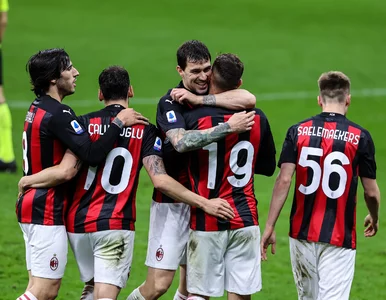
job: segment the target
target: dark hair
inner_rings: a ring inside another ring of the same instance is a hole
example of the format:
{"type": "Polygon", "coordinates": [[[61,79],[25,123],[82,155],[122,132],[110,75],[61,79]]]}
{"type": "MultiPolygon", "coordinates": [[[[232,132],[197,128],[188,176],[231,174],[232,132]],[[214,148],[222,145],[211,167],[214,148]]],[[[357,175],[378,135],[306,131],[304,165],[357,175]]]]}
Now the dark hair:
{"type": "Polygon", "coordinates": [[[32,90],[37,97],[44,95],[49,89],[51,80],[58,79],[60,78],[61,74],[70,64],[70,59],[68,55],[63,49],[55,48],[53,49],[42,50],[35,54],[29,59],[27,63],[26,68],[29,73],[30,77],[30,81],[32,85],[32,90]]]}
{"type": "Polygon", "coordinates": [[[228,90],[237,88],[243,73],[244,69],[244,65],[236,55],[229,53],[225,53],[227,54],[222,54],[217,57],[214,62],[212,68],[212,84],[215,84],[219,88],[223,90],[228,90]]]}
{"type": "Polygon", "coordinates": [[[340,102],[344,102],[345,98],[350,92],[350,80],[344,73],[337,71],[331,71],[322,74],[319,79],[318,82],[320,93],[323,100],[324,101],[332,99],[336,99],[340,102]]]}
{"type": "Polygon", "coordinates": [[[209,61],[211,60],[211,56],[209,51],[205,44],[197,40],[191,40],[184,43],[178,48],[177,53],[177,62],[180,67],[181,67],[184,71],[186,67],[188,62],[197,63],[209,61]]]}
{"type": "Polygon", "coordinates": [[[127,70],[122,67],[118,66],[110,66],[102,71],[99,77],[99,86],[106,101],[111,100],[127,99],[128,95],[128,91],[130,86],[130,79],[127,70]]]}

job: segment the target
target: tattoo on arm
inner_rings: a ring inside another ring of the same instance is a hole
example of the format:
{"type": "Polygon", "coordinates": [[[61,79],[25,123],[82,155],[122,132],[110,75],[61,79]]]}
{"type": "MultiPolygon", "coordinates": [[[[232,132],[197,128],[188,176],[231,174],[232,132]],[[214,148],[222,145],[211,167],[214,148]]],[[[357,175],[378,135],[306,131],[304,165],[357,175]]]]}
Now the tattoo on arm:
{"type": "Polygon", "coordinates": [[[215,95],[208,94],[210,95],[205,95],[203,98],[203,105],[212,106],[216,106],[216,99],[215,95]]]}
{"type": "Polygon", "coordinates": [[[156,155],[151,155],[144,158],[144,162],[148,167],[151,174],[152,172],[152,175],[156,175],[167,174],[166,172],[162,158],[156,155]]]}
{"type": "Polygon", "coordinates": [[[223,138],[231,132],[230,127],[228,123],[223,123],[209,129],[203,130],[191,130],[187,131],[181,128],[169,130],[166,134],[172,143],[175,149],[179,152],[183,152],[192,151],[203,147],[211,143],[219,140],[223,138]]]}

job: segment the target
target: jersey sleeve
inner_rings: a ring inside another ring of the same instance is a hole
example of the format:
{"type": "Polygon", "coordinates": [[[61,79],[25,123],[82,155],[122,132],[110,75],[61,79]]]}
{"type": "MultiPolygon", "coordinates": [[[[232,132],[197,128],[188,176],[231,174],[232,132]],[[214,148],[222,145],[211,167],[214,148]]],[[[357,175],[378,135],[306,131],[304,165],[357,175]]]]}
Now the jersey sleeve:
{"type": "Polygon", "coordinates": [[[376,179],[376,171],[375,150],[375,146],[371,136],[369,132],[365,131],[364,130],[364,135],[360,142],[359,147],[359,158],[358,162],[359,166],[359,176],[372,179],[376,179]]]}
{"type": "Polygon", "coordinates": [[[162,157],[162,141],[160,137],[159,131],[154,125],[150,124],[149,126],[145,127],[143,142],[142,144],[141,159],[151,155],[156,155],[162,157]]]}
{"type": "Polygon", "coordinates": [[[278,164],[279,169],[280,168],[282,163],[292,163],[296,164],[297,162],[298,151],[297,146],[297,135],[296,126],[292,126],[292,127],[288,129],[283,145],[280,157],[278,164]]]}
{"type": "Polygon", "coordinates": [[[181,128],[185,129],[186,127],[185,121],[183,115],[184,107],[178,103],[166,97],[162,97],[158,104],[157,111],[157,124],[160,130],[164,133],[172,129],[181,128]]]}
{"type": "Polygon", "coordinates": [[[276,150],[274,141],[270,126],[268,119],[264,116],[261,121],[261,125],[262,135],[258,154],[255,165],[255,174],[259,174],[267,176],[272,176],[275,170],[276,166],[276,150]]]}
{"type": "Polygon", "coordinates": [[[49,130],[65,145],[78,156],[80,160],[92,166],[95,166],[102,162],[113,148],[114,144],[120,133],[120,128],[114,124],[112,124],[103,136],[95,142],[92,142],[85,127],[81,123],[81,122],[76,116],[74,112],[70,109],[71,114],[67,111],[60,109],[51,119],[49,125],[49,130]]]}

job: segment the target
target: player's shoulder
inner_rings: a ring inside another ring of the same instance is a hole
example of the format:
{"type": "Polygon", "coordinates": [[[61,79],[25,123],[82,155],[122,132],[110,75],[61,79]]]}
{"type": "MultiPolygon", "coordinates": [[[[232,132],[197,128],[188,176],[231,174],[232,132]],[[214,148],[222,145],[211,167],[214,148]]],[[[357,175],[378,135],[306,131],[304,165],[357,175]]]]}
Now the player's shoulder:
{"type": "Polygon", "coordinates": [[[361,137],[371,137],[371,135],[369,131],[365,128],[357,123],[354,122],[348,119],[346,119],[346,121],[348,124],[348,125],[357,129],[360,130],[361,134],[361,137]]]}

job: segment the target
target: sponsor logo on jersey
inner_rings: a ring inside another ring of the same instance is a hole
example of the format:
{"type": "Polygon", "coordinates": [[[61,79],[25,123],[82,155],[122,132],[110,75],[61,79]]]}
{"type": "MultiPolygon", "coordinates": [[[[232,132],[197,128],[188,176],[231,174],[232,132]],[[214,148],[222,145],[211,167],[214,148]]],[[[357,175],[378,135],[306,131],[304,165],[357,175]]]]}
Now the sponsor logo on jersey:
{"type": "Polygon", "coordinates": [[[63,113],[67,113],[71,115],[73,114],[71,112],[70,109],[68,110],[64,110],[63,108],[63,113]]]}
{"type": "Polygon", "coordinates": [[[50,262],[50,267],[52,271],[53,269],[53,271],[57,270],[59,263],[59,262],[55,254],[51,259],[50,262]]]}
{"type": "Polygon", "coordinates": [[[28,111],[25,119],[26,122],[32,123],[34,119],[35,113],[28,111]]]}
{"type": "Polygon", "coordinates": [[[171,104],[173,104],[173,101],[175,100],[166,99],[165,102],[167,102],[171,104]]]}
{"type": "Polygon", "coordinates": [[[167,119],[169,123],[173,123],[177,122],[177,119],[174,111],[172,110],[170,111],[169,111],[166,113],[167,119]]]}
{"type": "Polygon", "coordinates": [[[80,125],[76,120],[72,120],[74,121],[70,121],[72,122],[70,123],[76,134],[80,134],[84,132],[83,128],[80,125]]]}
{"type": "Polygon", "coordinates": [[[157,136],[154,144],[154,150],[159,151],[161,151],[162,146],[162,142],[160,138],[158,137],[157,136]]]}

